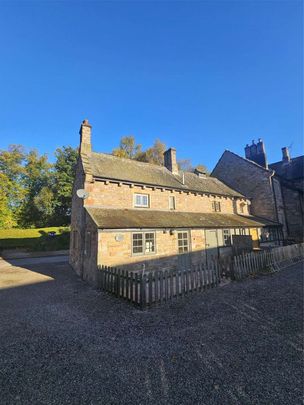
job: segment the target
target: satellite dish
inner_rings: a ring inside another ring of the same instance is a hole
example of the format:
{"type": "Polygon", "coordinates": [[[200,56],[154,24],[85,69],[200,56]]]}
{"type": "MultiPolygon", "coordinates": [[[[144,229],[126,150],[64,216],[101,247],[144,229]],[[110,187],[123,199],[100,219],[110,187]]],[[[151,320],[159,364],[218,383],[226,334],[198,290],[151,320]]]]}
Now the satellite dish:
{"type": "Polygon", "coordinates": [[[77,196],[82,199],[86,199],[89,195],[89,193],[83,189],[78,189],[76,192],[77,196]]]}

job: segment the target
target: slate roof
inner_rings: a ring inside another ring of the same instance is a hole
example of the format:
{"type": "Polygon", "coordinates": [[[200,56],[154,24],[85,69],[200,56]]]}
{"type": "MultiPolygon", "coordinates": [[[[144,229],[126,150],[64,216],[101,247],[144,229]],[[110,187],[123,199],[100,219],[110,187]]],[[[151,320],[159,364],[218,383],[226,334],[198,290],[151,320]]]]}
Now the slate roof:
{"type": "Polygon", "coordinates": [[[97,153],[92,152],[89,158],[90,168],[93,176],[111,180],[116,180],[129,182],[148,185],[160,186],[188,191],[201,192],[212,194],[224,195],[231,196],[244,197],[242,194],[232,189],[219,180],[214,177],[207,176],[203,178],[198,176],[197,174],[184,172],[184,185],[182,174],[175,175],[170,172],[166,167],[113,156],[109,154],[97,153]]]}
{"type": "Polygon", "coordinates": [[[96,224],[98,228],[105,229],[126,229],[151,228],[155,229],[160,228],[216,228],[239,227],[259,227],[268,225],[277,226],[281,226],[278,223],[263,219],[251,216],[244,216],[233,214],[205,213],[198,213],[148,210],[134,209],[106,209],[95,207],[85,207],[88,213],[96,224]]]}
{"type": "Polygon", "coordinates": [[[300,157],[293,158],[289,161],[291,162],[280,161],[275,163],[269,164],[269,167],[274,170],[277,175],[283,178],[288,180],[292,180],[299,179],[304,177],[304,156],[298,156],[300,157]]]}

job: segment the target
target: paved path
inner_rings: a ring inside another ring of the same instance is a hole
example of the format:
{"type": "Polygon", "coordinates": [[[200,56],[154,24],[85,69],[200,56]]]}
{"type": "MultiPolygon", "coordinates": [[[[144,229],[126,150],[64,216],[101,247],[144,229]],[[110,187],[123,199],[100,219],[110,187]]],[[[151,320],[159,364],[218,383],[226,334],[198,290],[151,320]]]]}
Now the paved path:
{"type": "Polygon", "coordinates": [[[65,262],[37,263],[19,262],[17,267],[2,263],[0,270],[0,404],[7,404],[227,404],[301,404],[303,369],[303,268],[299,264],[274,275],[232,283],[224,287],[191,296],[166,306],[142,312],[104,293],[95,291],[76,276],[65,262]]]}

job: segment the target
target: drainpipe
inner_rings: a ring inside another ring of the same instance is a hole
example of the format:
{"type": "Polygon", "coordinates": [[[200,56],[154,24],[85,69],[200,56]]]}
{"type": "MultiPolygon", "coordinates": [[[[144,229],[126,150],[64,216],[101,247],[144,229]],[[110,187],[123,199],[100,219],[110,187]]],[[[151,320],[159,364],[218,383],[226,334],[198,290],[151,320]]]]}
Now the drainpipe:
{"type": "Polygon", "coordinates": [[[270,181],[273,193],[274,199],[275,209],[277,222],[279,222],[278,210],[277,206],[276,195],[273,181],[273,177],[275,173],[275,171],[273,170],[270,176],[270,181]]]}
{"type": "MultiPolygon", "coordinates": [[[[279,222],[279,217],[277,204],[276,197],[275,189],[274,185],[273,178],[275,174],[275,171],[273,170],[271,175],[270,176],[270,180],[272,188],[274,199],[275,208],[276,214],[277,222],[279,222]]],[[[286,217],[285,220],[283,224],[283,230],[286,224],[286,217]]],[[[284,234],[284,229],[283,232],[283,240],[285,239],[284,234]]]]}

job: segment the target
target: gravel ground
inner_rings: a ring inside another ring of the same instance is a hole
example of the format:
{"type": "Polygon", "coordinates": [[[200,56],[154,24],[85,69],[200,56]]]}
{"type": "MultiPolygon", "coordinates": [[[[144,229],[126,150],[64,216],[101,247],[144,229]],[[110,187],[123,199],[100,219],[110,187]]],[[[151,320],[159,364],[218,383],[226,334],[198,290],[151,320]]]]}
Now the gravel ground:
{"type": "Polygon", "coordinates": [[[95,291],[76,276],[66,263],[26,263],[18,267],[1,264],[0,293],[0,404],[215,404],[302,404],[303,384],[303,267],[299,263],[279,273],[235,283],[196,294],[164,306],[141,311],[102,292],[95,291]],[[18,285],[14,286],[13,271],[18,273],[18,285]],[[19,280],[23,272],[25,281],[24,286],[19,280]]]}

